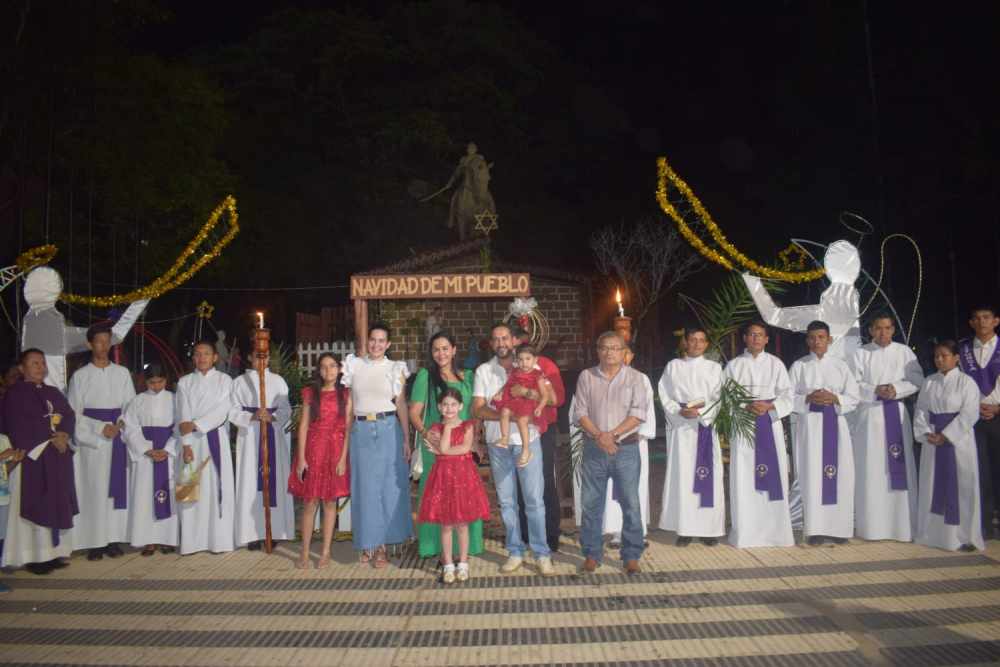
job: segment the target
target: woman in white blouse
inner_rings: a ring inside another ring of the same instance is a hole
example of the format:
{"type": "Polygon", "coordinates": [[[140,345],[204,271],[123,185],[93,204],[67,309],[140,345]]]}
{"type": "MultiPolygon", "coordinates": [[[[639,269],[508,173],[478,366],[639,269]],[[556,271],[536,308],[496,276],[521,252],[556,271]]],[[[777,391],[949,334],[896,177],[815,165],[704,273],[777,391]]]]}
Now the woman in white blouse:
{"type": "Polygon", "coordinates": [[[350,438],[351,500],[355,550],[360,551],[362,564],[374,560],[374,568],[384,568],[388,564],[387,549],[403,545],[412,537],[413,526],[408,469],[410,453],[409,422],[405,396],[405,383],[409,372],[404,362],[387,359],[385,355],[391,344],[389,328],[377,322],[369,328],[367,345],[368,354],[361,357],[349,354],[344,363],[343,384],[351,389],[353,397],[353,415],[347,415],[350,438]]]}

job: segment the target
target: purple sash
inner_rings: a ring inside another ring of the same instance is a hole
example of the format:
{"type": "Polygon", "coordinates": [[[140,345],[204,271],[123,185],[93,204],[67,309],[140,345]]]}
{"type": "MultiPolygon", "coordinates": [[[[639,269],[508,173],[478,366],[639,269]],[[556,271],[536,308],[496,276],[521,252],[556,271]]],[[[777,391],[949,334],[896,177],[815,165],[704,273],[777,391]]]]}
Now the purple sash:
{"type": "MultiPolygon", "coordinates": [[[[930,513],[943,516],[945,525],[960,525],[960,520],[957,466],[955,448],[951,442],[943,445],[935,446],[935,464],[930,513]]],[[[958,413],[939,413],[929,412],[930,421],[935,433],[940,433],[954,420],[958,413]]]]}
{"type": "Polygon", "coordinates": [[[221,456],[221,447],[219,435],[219,428],[223,425],[222,424],[212,429],[206,434],[210,453],[218,475],[218,500],[220,517],[222,514],[222,487],[221,456]]]}
{"type": "Polygon", "coordinates": [[[838,503],[837,492],[839,423],[837,413],[834,405],[822,406],[810,403],[810,412],[822,413],[823,424],[822,429],[822,505],[834,505],[838,503]]]}
{"type": "MultiPolygon", "coordinates": [[[[115,510],[127,509],[128,491],[127,477],[128,459],[127,449],[120,431],[112,441],[111,462],[109,488],[109,497],[113,499],[113,506],[115,510]]],[[[118,424],[122,411],[118,408],[109,408],[105,409],[93,408],[84,408],[83,415],[92,419],[110,424],[118,424]]]]}
{"type": "MultiPolygon", "coordinates": [[[[265,422],[269,446],[267,465],[269,473],[268,483],[270,506],[277,507],[276,496],[276,458],[275,433],[272,422],[265,422]]],[[[258,465],[257,492],[263,492],[263,465],[258,465]]],[[[263,439],[261,436],[258,443],[258,452],[257,461],[260,462],[262,458],[263,439]]],[[[253,407],[243,407],[243,412],[256,413],[259,408],[253,407]]],[[[267,408],[268,414],[274,414],[277,408],[267,408]]]]}
{"type": "Polygon", "coordinates": [[[960,347],[959,363],[965,373],[974,379],[979,387],[980,393],[984,396],[989,395],[993,390],[1000,375],[1000,344],[997,344],[985,367],[980,366],[974,351],[974,341],[968,341],[960,347]]]}
{"type": "Polygon", "coordinates": [[[905,460],[905,455],[900,407],[902,399],[887,400],[880,397],[877,399],[882,402],[887,452],[888,468],[891,490],[908,490],[905,460]]]}
{"type": "MultiPolygon", "coordinates": [[[[700,508],[714,508],[714,473],[712,428],[699,423],[698,428],[697,445],[694,478],[693,492],[700,495],[700,508]]],[[[686,408],[688,404],[681,404],[681,408],[686,408]]]]}
{"type": "MultiPolygon", "coordinates": [[[[157,520],[167,519],[171,517],[171,511],[169,497],[171,491],[170,484],[170,463],[169,457],[161,461],[153,463],[153,501],[154,513],[157,520]]],[[[143,437],[152,443],[152,450],[163,450],[173,434],[174,426],[142,426],[141,430],[143,437]]]]}
{"type": "MultiPolygon", "coordinates": [[[[755,490],[768,492],[770,501],[784,500],[782,483],[777,451],[770,415],[766,413],[755,418],[755,443],[754,447],[755,461],[755,490]]],[[[774,399],[757,399],[764,402],[773,402],[774,399]]]]}

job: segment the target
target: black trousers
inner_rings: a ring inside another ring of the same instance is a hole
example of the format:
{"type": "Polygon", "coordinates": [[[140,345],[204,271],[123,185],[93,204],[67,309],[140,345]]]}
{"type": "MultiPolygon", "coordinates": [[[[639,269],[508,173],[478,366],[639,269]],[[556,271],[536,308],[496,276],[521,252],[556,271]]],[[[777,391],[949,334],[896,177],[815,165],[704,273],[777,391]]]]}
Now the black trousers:
{"type": "Polygon", "coordinates": [[[981,513],[984,535],[988,537],[993,533],[993,515],[1000,507],[1000,416],[987,420],[981,420],[975,424],[974,430],[978,456],[979,470],[981,513]]]}
{"type": "MultiPolygon", "coordinates": [[[[561,533],[560,525],[561,521],[561,504],[556,483],[556,457],[557,449],[555,424],[551,424],[546,432],[540,436],[543,459],[544,492],[543,497],[545,508],[547,542],[551,550],[557,550],[561,533]]],[[[527,526],[528,526],[523,497],[518,484],[519,521],[524,542],[528,544],[527,526]]]]}

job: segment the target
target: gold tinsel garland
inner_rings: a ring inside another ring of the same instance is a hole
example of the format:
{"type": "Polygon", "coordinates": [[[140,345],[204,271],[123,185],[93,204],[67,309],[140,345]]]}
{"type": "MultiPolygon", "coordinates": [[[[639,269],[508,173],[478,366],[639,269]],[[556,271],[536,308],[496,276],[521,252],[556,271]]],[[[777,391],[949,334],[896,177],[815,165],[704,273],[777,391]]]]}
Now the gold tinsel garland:
{"type": "Polygon", "coordinates": [[[741,252],[727,240],[725,236],[687,184],[670,168],[665,159],[661,157],[657,160],[658,174],[658,183],[656,197],[662,209],[674,220],[685,239],[706,258],[728,269],[735,270],[738,266],[767,278],[797,283],[806,282],[820,278],[825,273],[823,269],[798,272],[783,271],[759,265],[741,252]],[[694,212],[709,231],[712,237],[725,254],[708,246],[688,225],[669,199],[667,192],[668,184],[678,191],[690,205],[694,212]]]}
{"type": "Polygon", "coordinates": [[[150,284],[126,294],[103,297],[89,297],[65,293],[60,294],[60,299],[71,304],[105,307],[127,304],[142,299],[154,299],[184,283],[206,264],[219,255],[221,251],[232,239],[238,231],[238,218],[235,198],[228,196],[214,211],[196,236],[188,245],[168,271],[150,284]],[[228,212],[229,228],[225,235],[206,252],[185,269],[185,265],[188,259],[206,239],[223,214],[228,212]]]}
{"type": "Polygon", "coordinates": [[[47,264],[54,258],[58,251],[55,245],[45,245],[28,250],[25,252],[16,260],[15,264],[18,270],[23,273],[28,273],[31,269],[47,264]]]}

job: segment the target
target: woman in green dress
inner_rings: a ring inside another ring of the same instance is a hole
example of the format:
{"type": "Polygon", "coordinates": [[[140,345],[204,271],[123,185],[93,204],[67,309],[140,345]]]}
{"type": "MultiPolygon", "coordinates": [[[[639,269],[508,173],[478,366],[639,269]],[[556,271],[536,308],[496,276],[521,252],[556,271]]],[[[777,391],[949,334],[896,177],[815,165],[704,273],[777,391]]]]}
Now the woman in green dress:
{"type": "MultiPolygon", "coordinates": [[[[418,507],[422,500],[425,482],[436,457],[431,448],[435,446],[438,436],[427,431],[432,424],[441,420],[437,405],[437,397],[447,386],[457,389],[463,397],[460,419],[467,420],[472,418],[472,395],[475,372],[459,368],[456,359],[457,348],[451,336],[444,332],[437,332],[429,341],[430,364],[418,372],[411,391],[410,422],[417,432],[423,463],[423,472],[419,484],[418,507]]],[[[422,523],[417,525],[420,558],[427,558],[441,554],[440,525],[422,523]]],[[[483,522],[479,520],[469,525],[470,542],[469,555],[475,555],[483,552],[483,522]]],[[[458,553],[456,540],[454,551],[458,553]]]]}

